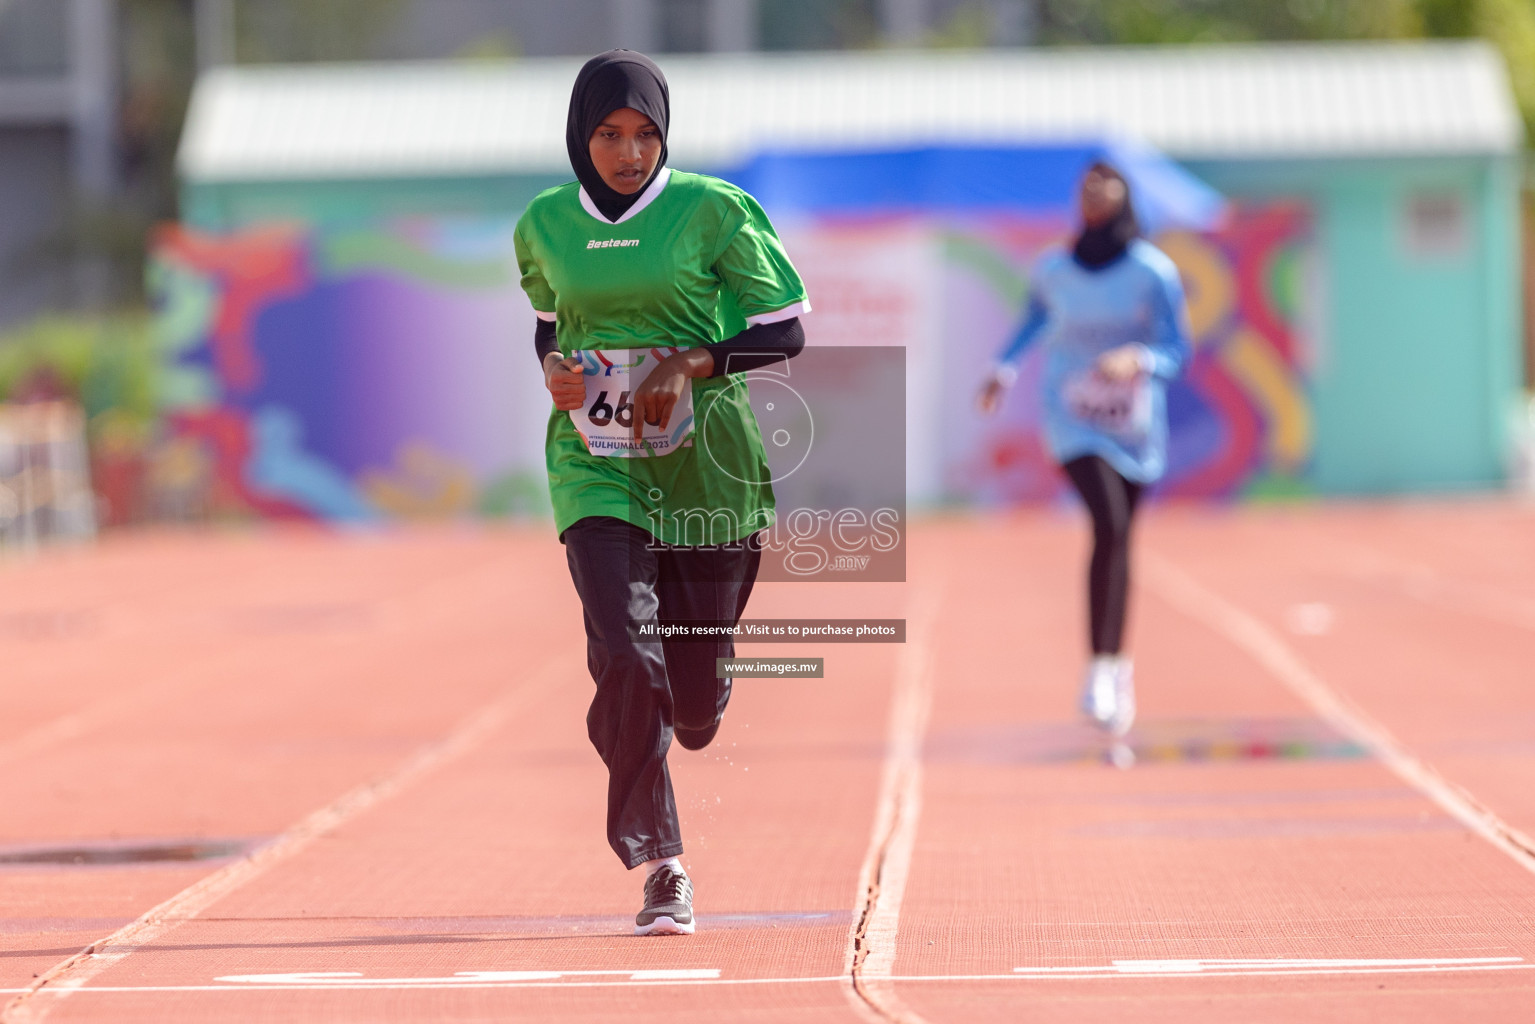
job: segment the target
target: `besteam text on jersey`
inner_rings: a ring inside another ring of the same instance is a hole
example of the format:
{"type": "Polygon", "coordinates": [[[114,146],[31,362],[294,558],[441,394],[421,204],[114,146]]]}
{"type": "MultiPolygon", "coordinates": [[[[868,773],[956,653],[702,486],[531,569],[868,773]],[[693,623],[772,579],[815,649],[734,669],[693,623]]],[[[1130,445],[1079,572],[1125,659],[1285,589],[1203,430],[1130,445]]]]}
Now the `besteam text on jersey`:
{"type": "Polygon", "coordinates": [[[589,240],[586,249],[595,249],[637,247],[641,242],[637,239],[611,239],[607,240],[589,240]]]}

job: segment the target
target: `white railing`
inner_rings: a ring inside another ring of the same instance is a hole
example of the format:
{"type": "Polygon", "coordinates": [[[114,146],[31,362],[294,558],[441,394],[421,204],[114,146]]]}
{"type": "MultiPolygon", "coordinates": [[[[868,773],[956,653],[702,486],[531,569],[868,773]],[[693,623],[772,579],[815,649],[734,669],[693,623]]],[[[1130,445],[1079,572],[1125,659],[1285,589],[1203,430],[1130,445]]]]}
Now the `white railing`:
{"type": "Polygon", "coordinates": [[[83,413],[75,404],[57,401],[9,405],[0,404],[0,548],[26,550],[51,541],[89,539],[95,535],[95,503],[89,477],[89,465],[83,413]]]}

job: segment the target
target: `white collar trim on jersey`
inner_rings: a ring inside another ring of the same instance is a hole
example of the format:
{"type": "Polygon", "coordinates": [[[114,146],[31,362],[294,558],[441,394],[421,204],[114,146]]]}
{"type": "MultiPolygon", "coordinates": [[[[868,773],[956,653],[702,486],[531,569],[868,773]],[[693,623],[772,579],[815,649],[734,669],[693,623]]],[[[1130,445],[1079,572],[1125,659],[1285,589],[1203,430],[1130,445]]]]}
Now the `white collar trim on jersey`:
{"type": "Polygon", "coordinates": [[[608,225],[622,224],[642,212],[661,192],[667,185],[671,172],[671,167],[663,167],[646,187],[636,202],[615,221],[609,221],[607,217],[603,216],[582,186],[579,190],[579,197],[582,206],[591,216],[608,225]]]}

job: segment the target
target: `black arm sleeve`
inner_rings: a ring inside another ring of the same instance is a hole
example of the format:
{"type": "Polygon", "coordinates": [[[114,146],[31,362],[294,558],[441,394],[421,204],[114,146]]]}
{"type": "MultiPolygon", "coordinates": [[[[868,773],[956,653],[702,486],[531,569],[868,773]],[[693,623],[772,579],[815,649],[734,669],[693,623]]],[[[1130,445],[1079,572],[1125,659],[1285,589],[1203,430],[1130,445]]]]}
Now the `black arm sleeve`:
{"type": "Polygon", "coordinates": [[[803,329],[797,316],[775,323],[754,325],[727,340],[702,346],[713,355],[714,367],[711,377],[748,371],[792,358],[802,351],[805,341],[803,329]]]}
{"type": "Polygon", "coordinates": [[[541,319],[536,320],[534,336],[535,347],[541,367],[547,354],[558,351],[556,328],[555,322],[541,319]]]}

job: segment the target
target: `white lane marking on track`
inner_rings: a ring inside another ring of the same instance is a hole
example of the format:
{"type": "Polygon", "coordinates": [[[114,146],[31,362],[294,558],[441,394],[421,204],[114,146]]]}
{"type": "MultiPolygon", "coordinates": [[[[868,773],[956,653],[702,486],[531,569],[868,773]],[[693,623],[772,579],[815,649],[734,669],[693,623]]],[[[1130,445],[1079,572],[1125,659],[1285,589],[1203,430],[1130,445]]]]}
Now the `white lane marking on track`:
{"type": "Polygon", "coordinates": [[[1372,583],[1384,581],[1417,601],[1465,614],[1479,616],[1517,628],[1535,630],[1535,602],[1496,587],[1445,577],[1430,564],[1386,553],[1359,541],[1332,537],[1324,541],[1338,556],[1333,560],[1357,579],[1372,583]]]}
{"type": "MultiPolygon", "coordinates": [[[[142,704],[173,694],[189,680],[194,682],[221,676],[223,666],[248,660],[250,645],[268,642],[264,637],[250,643],[233,642],[219,655],[181,665],[173,671],[139,687],[130,689],[43,723],[30,731],[0,743],[0,764],[5,764],[61,743],[79,739],[111,723],[115,717],[137,704],[142,704]]],[[[453,592],[467,578],[483,574],[484,568],[477,567],[470,571],[449,576],[416,592],[408,599],[412,605],[430,604],[438,592],[453,592]]],[[[378,603],[379,610],[406,605],[406,601],[391,600],[378,603]]]]}
{"type": "MultiPolygon", "coordinates": [[[[239,993],[295,991],[302,992],[363,990],[374,991],[435,991],[443,989],[471,989],[475,990],[541,988],[657,988],[673,986],[728,986],[826,984],[845,982],[845,975],[771,978],[691,979],[643,981],[557,981],[516,983],[481,982],[428,985],[412,984],[349,985],[307,983],[303,984],[242,985],[232,984],[113,986],[91,986],[79,989],[77,994],[189,993],[211,992],[239,993]]],[[[1008,980],[1012,975],[986,975],[981,978],[1008,980]]],[[[22,991],[15,989],[0,989],[0,993],[22,991]]],[[[915,980],[934,980],[924,977],[915,980]]]]}
{"type": "Polygon", "coordinates": [[[1059,967],[1016,967],[1013,972],[1019,976],[1046,977],[1186,976],[1200,974],[1248,975],[1362,973],[1429,973],[1449,970],[1533,968],[1519,957],[1489,957],[1485,958],[1331,959],[1287,959],[1283,958],[1223,959],[1114,960],[1108,965],[1059,967]]]}
{"type": "Polygon", "coordinates": [[[891,985],[901,907],[921,810],[923,772],[921,754],[933,697],[932,632],[943,588],[942,583],[929,592],[920,592],[911,616],[914,621],[898,663],[888,722],[886,752],[871,839],[862,866],[845,961],[848,983],[843,992],[863,1020],[880,1023],[925,1024],[925,1020],[902,1003],[891,985]]]}
{"type": "Polygon", "coordinates": [[[0,1024],[38,1024],[63,1000],[144,945],[150,944],[280,863],[302,852],[318,839],[398,793],[419,778],[474,749],[508,721],[514,711],[558,671],[553,662],[515,690],[466,717],[446,738],[426,745],[387,776],[358,787],[309,815],[272,841],[164,901],[133,922],[45,973],[0,1011],[0,1024]]]}
{"type": "Polygon", "coordinates": [[[1274,630],[1149,551],[1142,556],[1152,584],[1167,601],[1191,617],[1206,622],[1255,659],[1334,728],[1367,749],[1392,772],[1433,801],[1450,816],[1512,858],[1524,868],[1535,873],[1535,840],[1511,825],[1411,753],[1382,726],[1311,671],[1274,630]]]}
{"type": "Polygon", "coordinates": [[[551,981],[568,977],[625,976],[631,981],[715,980],[719,978],[720,969],[697,969],[663,970],[587,970],[565,971],[543,970],[505,971],[463,971],[447,977],[368,978],[360,972],[311,972],[220,976],[215,981],[256,985],[306,985],[319,982],[320,987],[440,986],[493,983],[515,984],[533,981],[551,981]]]}
{"type": "Polygon", "coordinates": [[[1285,618],[1287,628],[1294,634],[1306,636],[1322,636],[1330,633],[1336,620],[1336,615],[1332,606],[1318,601],[1293,605],[1286,611],[1285,618]]]}
{"type": "MultiPolygon", "coordinates": [[[[1010,974],[920,975],[890,975],[889,982],[1058,981],[1088,981],[1120,978],[1259,977],[1364,974],[1434,974],[1496,971],[1535,970],[1535,964],[1516,958],[1481,958],[1477,960],[1420,962],[1410,960],[1382,961],[1404,966],[1283,967],[1284,961],[1252,961],[1250,970],[1123,970],[1116,967],[1017,968],[1010,974]]],[[[91,986],[78,989],[75,994],[192,993],[213,992],[236,993],[291,991],[309,992],[360,989],[397,991],[442,989],[555,988],[646,988],[672,986],[723,986],[846,983],[846,975],[772,978],[734,978],[589,981],[533,981],[517,983],[447,979],[379,979],[385,983],[344,984],[345,979],[321,983],[106,986],[91,986]],[[438,984],[419,983],[436,980],[438,984]]],[[[1187,963],[1218,964],[1222,961],[1118,961],[1114,963],[1187,963]]],[[[0,988],[0,993],[13,993],[27,990],[0,988]]]]}

